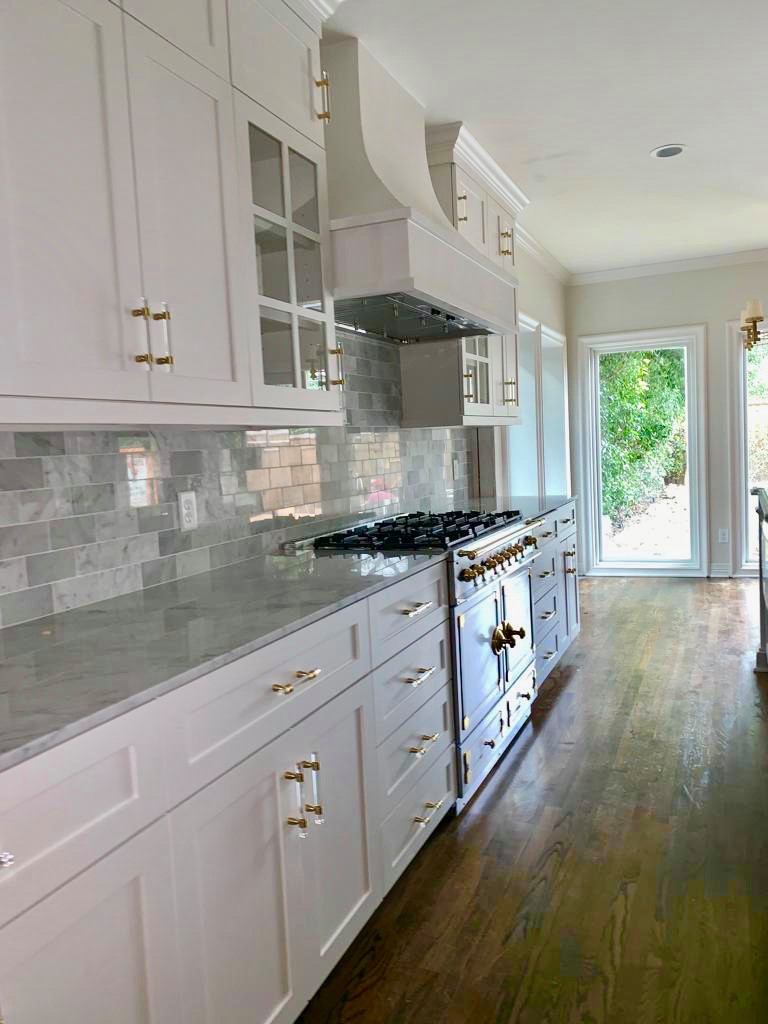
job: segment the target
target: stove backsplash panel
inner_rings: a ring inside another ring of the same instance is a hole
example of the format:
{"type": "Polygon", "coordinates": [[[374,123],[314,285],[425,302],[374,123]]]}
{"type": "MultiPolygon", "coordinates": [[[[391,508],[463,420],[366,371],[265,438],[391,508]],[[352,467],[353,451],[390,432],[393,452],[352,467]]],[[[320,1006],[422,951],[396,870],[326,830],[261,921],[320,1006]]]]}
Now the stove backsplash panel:
{"type": "Polygon", "coordinates": [[[343,335],[347,426],[334,428],[208,429],[147,428],[109,431],[0,432],[0,627],[31,620],[278,550],[280,544],[343,526],[360,516],[374,518],[413,508],[429,508],[431,498],[465,503],[469,498],[469,429],[400,429],[399,349],[393,344],[343,335]],[[187,533],[179,530],[177,494],[188,489],[196,492],[200,527],[187,533]]]}

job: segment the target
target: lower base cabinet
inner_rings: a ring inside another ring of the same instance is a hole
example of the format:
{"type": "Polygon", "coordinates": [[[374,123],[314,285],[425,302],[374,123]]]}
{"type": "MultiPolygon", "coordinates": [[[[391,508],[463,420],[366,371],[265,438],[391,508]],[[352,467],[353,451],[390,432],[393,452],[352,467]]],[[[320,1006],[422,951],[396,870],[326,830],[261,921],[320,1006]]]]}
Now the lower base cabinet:
{"type": "Polygon", "coordinates": [[[365,754],[374,748],[372,687],[370,676],[350,688],[275,741],[181,804],[170,814],[181,954],[184,1021],[188,1024],[261,1024],[293,1021],[377,905],[381,894],[377,848],[373,840],[375,785],[365,754]]]}
{"type": "Polygon", "coordinates": [[[174,917],[171,854],[167,820],[162,820],[144,830],[0,930],[0,1019],[10,1024],[174,1024],[180,1020],[180,989],[174,917]]]}

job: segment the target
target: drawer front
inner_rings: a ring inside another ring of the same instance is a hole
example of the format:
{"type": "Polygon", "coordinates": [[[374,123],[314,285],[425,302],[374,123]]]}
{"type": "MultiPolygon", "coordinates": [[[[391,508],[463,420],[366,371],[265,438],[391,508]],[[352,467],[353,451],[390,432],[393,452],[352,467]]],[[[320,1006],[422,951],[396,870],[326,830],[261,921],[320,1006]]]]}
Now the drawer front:
{"type": "Polygon", "coordinates": [[[537,645],[541,643],[542,639],[553,629],[557,626],[563,615],[563,590],[560,585],[552,588],[542,597],[535,602],[533,622],[534,638],[537,645]]]}
{"type": "Polygon", "coordinates": [[[438,761],[420,777],[413,787],[382,824],[381,831],[384,858],[385,890],[389,889],[453,805],[456,798],[456,756],[454,747],[450,746],[441,755],[438,761]]]}
{"type": "Polygon", "coordinates": [[[496,703],[503,693],[504,649],[498,654],[494,653],[492,642],[494,631],[502,622],[502,609],[499,589],[495,587],[470,607],[464,606],[456,622],[456,655],[459,677],[457,681],[461,704],[458,710],[460,735],[469,734],[491,707],[496,703]]]}
{"type": "Polygon", "coordinates": [[[558,537],[563,538],[576,529],[576,513],[575,502],[571,502],[560,509],[556,512],[557,532],[558,537]]]}
{"type": "Polygon", "coordinates": [[[561,618],[555,628],[550,631],[537,647],[536,656],[536,670],[539,687],[559,661],[567,645],[567,636],[565,620],[561,618]]]}
{"type": "Polygon", "coordinates": [[[379,811],[380,818],[386,817],[423,772],[440,757],[445,748],[454,744],[451,691],[446,685],[421,707],[413,712],[405,723],[377,748],[380,798],[379,811]]]}
{"type": "Polygon", "coordinates": [[[378,745],[396,729],[405,722],[414,711],[446,684],[450,676],[450,638],[449,627],[446,621],[406,648],[373,672],[376,730],[376,740],[378,745]]]}
{"type": "Polygon", "coordinates": [[[538,694],[538,676],[535,663],[531,662],[508,691],[505,699],[506,705],[506,726],[514,735],[530,715],[532,706],[538,694]]]}
{"type": "Polygon", "coordinates": [[[468,738],[464,739],[461,746],[459,770],[460,774],[459,787],[463,803],[471,797],[500,758],[512,738],[512,734],[507,725],[507,701],[503,696],[481,722],[468,738]]]}
{"type": "Polygon", "coordinates": [[[152,702],[0,773],[0,850],[14,855],[13,865],[0,868],[0,925],[5,923],[164,813],[167,803],[163,761],[162,702],[152,702]]]}
{"type": "Polygon", "coordinates": [[[374,665],[381,665],[405,647],[446,619],[448,610],[447,568],[445,561],[441,561],[373,595],[368,601],[373,658],[374,665]]]}
{"type": "Polygon", "coordinates": [[[370,648],[366,606],[364,601],[318,621],[296,633],[182,687],[167,696],[170,720],[167,761],[171,803],[175,805],[275,738],[370,671],[370,648]]]}
{"type": "Polygon", "coordinates": [[[555,539],[557,535],[557,513],[549,513],[548,515],[539,517],[537,519],[527,521],[526,525],[530,527],[528,532],[537,539],[539,549],[543,549],[548,542],[555,539]]]}
{"type": "MultiPolygon", "coordinates": [[[[502,583],[502,604],[504,620],[512,626],[517,632],[505,649],[505,678],[508,683],[514,680],[520,672],[522,665],[530,661],[533,655],[534,641],[531,614],[531,582],[527,571],[510,580],[502,583]]],[[[540,560],[533,563],[534,572],[540,560]]]]}
{"type": "Polygon", "coordinates": [[[531,582],[534,603],[555,585],[557,577],[558,561],[557,544],[547,545],[531,567],[532,577],[531,582]]]}

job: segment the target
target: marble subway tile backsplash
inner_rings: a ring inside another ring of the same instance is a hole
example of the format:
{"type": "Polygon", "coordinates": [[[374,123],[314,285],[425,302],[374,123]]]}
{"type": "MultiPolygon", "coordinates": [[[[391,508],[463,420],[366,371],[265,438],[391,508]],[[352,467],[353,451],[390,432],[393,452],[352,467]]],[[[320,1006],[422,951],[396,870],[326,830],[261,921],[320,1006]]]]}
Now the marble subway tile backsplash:
{"type": "Polygon", "coordinates": [[[344,336],[347,426],[331,428],[219,429],[144,428],[102,431],[0,432],[0,627],[16,624],[276,551],[284,541],[310,536],[361,517],[372,518],[415,507],[427,508],[432,499],[469,500],[468,429],[400,429],[399,353],[396,345],[344,336]],[[196,491],[199,527],[187,533],[179,529],[177,495],[186,490],[196,491]]]}

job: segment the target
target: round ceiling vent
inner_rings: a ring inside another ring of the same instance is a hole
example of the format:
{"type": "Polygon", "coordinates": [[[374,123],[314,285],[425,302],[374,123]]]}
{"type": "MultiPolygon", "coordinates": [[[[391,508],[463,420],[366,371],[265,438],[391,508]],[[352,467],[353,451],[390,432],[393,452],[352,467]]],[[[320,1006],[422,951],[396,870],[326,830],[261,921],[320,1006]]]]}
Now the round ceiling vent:
{"type": "Polygon", "coordinates": [[[674,157],[678,156],[683,153],[686,147],[682,144],[666,144],[651,150],[651,156],[657,158],[662,159],[674,157]]]}

